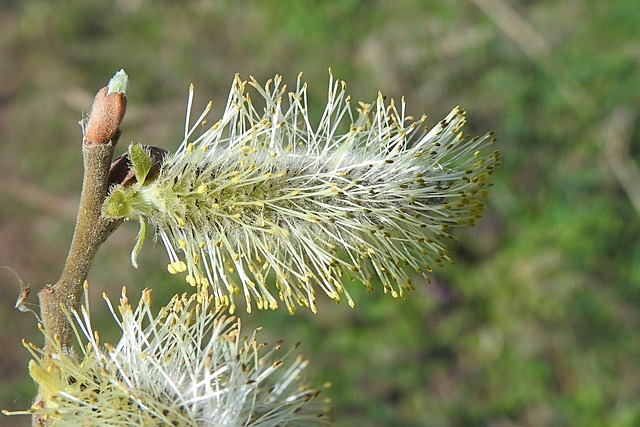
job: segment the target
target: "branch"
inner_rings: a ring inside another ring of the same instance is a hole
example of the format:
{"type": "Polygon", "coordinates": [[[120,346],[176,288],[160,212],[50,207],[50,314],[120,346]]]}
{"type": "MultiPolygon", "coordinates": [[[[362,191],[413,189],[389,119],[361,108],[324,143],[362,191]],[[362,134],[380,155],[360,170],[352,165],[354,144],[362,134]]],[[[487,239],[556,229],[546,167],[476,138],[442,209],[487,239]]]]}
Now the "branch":
{"type": "MultiPolygon", "coordinates": [[[[82,122],[83,130],[82,150],[84,170],[82,190],[75,229],[70,248],[61,276],[56,283],[47,285],[38,293],[45,335],[45,352],[48,356],[55,352],[54,340],[59,342],[63,350],[69,349],[72,335],[72,329],[63,310],[79,309],[84,285],[93,259],[99,247],[114,230],[120,225],[121,221],[103,218],[101,214],[102,205],[106,196],[108,188],[110,167],[115,147],[121,133],[119,127],[124,117],[126,109],[128,82],[127,74],[122,70],[111,79],[108,87],[102,88],[96,96],[88,118],[82,122]]],[[[35,416],[32,425],[47,425],[46,421],[35,416]]],[[[41,388],[36,403],[45,397],[41,388]]]]}
{"type": "Polygon", "coordinates": [[[598,111],[598,105],[590,93],[586,91],[580,83],[553,54],[553,49],[542,35],[506,1],[500,0],[469,0],[474,4],[491,19],[500,30],[515,42],[525,55],[545,73],[552,77],[560,93],[571,106],[576,110],[578,114],[591,113],[598,111]]]}
{"type": "Polygon", "coordinates": [[[640,183],[640,171],[635,162],[630,155],[630,143],[632,139],[632,133],[637,115],[637,111],[630,109],[618,107],[611,115],[606,125],[604,137],[602,141],[604,148],[604,157],[610,170],[627,195],[635,210],[640,216],[640,190],[637,185],[640,183]]]}

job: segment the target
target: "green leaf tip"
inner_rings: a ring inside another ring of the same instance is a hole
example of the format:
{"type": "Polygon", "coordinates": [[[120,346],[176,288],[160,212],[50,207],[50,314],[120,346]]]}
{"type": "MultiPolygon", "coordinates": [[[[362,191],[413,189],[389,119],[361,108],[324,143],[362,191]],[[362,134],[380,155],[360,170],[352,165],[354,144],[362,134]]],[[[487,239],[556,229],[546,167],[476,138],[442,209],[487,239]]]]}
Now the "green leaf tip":
{"type": "Polygon", "coordinates": [[[142,186],[145,181],[150,170],[152,166],[152,162],[149,155],[145,149],[141,145],[135,144],[131,144],[129,147],[129,157],[135,172],[137,182],[138,186],[142,186]]]}
{"type": "Polygon", "coordinates": [[[116,93],[122,93],[126,97],[128,96],[129,88],[129,81],[127,73],[122,68],[112,77],[108,84],[108,90],[107,94],[116,93]]]}

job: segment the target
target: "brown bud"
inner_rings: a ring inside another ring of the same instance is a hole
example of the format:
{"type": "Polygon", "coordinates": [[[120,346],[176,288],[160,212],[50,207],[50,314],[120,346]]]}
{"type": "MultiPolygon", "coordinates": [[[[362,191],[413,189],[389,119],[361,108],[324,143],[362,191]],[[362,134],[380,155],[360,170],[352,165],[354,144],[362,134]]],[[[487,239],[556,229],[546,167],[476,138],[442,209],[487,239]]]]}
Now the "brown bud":
{"type": "Polygon", "coordinates": [[[103,87],[97,94],[94,100],[90,114],[84,130],[84,144],[102,144],[112,140],[117,136],[120,131],[119,127],[125,115],[127,99],[122,92],[115,92],[107,94],[109,88],[103,87]]]}

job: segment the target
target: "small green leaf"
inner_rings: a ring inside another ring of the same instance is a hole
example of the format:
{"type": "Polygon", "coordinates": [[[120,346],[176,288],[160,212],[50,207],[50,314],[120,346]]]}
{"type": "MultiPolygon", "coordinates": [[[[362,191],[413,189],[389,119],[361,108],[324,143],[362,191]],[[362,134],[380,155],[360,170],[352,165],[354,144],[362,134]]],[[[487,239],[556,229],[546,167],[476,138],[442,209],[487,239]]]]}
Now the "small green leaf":
{"type": "Polygon", "coordinates": [[[127,195],[121,186],[119,187],[114,187],[106,199],[102,209],[102,216],[109,218],[120,218],[127,217],[131,212],[130,198],[127,195]]]}
{"type": "Polygon", "coordinates": [[[134,268],[138,268],[137,257],[142,247],[145,238],[146,232],[146,223],[142,216],[139,216],[140,229],[136,239],[136,242],[132,250],[131,257],[131,261],[134,268]]]}
{"type": "Polygon", "coordinates": [[[152,166],[152,161],[149,155],[145,149],[141,145],[135,144],[131,144],[129,147],[129,155],[131,163],[135,172],[138,187],[141,187],[145,180],[152,166]]]}

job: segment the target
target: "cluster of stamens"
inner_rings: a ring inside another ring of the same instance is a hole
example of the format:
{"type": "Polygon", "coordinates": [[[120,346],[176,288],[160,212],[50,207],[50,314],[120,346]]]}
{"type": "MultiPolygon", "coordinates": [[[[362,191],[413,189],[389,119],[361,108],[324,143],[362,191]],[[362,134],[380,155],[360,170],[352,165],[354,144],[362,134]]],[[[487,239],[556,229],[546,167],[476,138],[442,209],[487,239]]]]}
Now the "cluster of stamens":
{"type": "Polygon", "coordinates": [[[186,272],[186,281],[195,286],[210,285],[217,305],[234,305],[234,295],[243,294],[249,311],[254,302],[258,308],[276,308],[281,300],[292,313],[296,306],[309,306],[314,312],[317,288],[338,302],[344,297],[350,305],[354,303],[344,283],[360,282],[371,290],[379,280],[385,293],[401,297],[414,287],[414,275],[428,279],[432,266],[452,261],[445,244],[451,238],[450,227],[474,224],[484,211],[483,201],[489,177],[501,161],[497,151],[482,152],[493,140],[492,134],[471,138],[462,134],[466,113],[457,107],[431,130],[424,129],[425,115],[416,121],[405,113],[405,103],[386,102],[381,93],[373,104],[360,103],[353,111],[343,82],[330,80],[328,102],[318,125],[313,126],[309,119],[305,84],[298,78],[295,91],[287,93],[278,76],[263,87],[253,80],[246,82],[236,77],[222,118],[198,137],[193,136],[211,107],[207,108],[192,126],[188,125],[194,89],[190,91],[185,138],[176,152],[166,158],[157,178],[146,186],[113,189],[130,207],[125,211],[114,209],[106,214],[131,218],[140,217],[155,227],[171,258],[167,269],[173,274],[186,272]],[[264,108],[258,108],[251,98],[250,87],[264,100],[264,108]]]}

